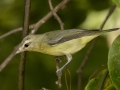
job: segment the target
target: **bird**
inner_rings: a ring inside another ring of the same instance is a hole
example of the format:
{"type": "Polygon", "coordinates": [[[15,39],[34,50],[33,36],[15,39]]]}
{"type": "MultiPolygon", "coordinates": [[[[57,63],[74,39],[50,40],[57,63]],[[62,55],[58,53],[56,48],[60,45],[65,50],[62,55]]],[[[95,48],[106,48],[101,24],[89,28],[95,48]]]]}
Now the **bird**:
{"type": "Polygon", "coordinates": [[[51,31],[41,34],[34,34],[28,35],[24,38],[20,44],[19,43],[18,50],[17,49],[16,54],[21,53],[19,52],[30,51],[40,52],[42,53],[51,55],[56,56],[63,56],[65,55],[67,59],[67,61],[61,68],[57,69],[56,73],[61,72],[62,72],[62,71],[67,64],[68,66],[68,64],[72,59],[72,54],[73,54],[79,51],[86,46],[87,43],[98,36],[104,33],[114,31],[119,30],[119,28],[113,28],[111,29],[104,30],[96,29],[92,30],[82,29],[75,29],[61,30],[57,30],[51,31]]]}

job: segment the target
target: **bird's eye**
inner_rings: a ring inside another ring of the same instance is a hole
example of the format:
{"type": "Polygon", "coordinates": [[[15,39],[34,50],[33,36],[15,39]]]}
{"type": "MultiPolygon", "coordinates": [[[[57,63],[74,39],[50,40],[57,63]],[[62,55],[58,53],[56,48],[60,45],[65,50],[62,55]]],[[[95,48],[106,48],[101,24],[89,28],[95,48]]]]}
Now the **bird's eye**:
{"type": "Polygon", "coordinates": [[[27,43],[23,46],[26,47],[30,46],[29,45],[29,43],[27,43]]]}

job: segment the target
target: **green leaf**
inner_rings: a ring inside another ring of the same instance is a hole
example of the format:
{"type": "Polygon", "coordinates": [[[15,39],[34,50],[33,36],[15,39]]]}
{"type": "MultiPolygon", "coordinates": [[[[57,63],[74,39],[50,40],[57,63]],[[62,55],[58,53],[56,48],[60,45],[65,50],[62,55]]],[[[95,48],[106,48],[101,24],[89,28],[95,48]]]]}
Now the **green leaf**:
{"type": "Polygon", "coordinates": [[[113,4],[114,2],[119,8],[120,6],[120,0],[112,0],[113,4]]]}
{"type": "Polygon", "coordinates": [[[103,90],[116,90],[112,84],[111,80],[110,79],[109,75],[107,75],[107,76],[104,81],[105,82],[102,82],[102,81],[106,72],[106,70],[104,70],[101,72],[100,73],[96,78],[91,79],[88,83],[85,88],[85,90],[99,90],[99,88],[101,84],[102,83],[103,83],[102,89],[103,90]]]}
{"type": "Polygon", "coordinates": [[[120,34],[114,41],[109,51],[108,58],[108,68],[110,75],[111,81],[112,79],[113,84],[117,90],[120,90],[120,34]]]}

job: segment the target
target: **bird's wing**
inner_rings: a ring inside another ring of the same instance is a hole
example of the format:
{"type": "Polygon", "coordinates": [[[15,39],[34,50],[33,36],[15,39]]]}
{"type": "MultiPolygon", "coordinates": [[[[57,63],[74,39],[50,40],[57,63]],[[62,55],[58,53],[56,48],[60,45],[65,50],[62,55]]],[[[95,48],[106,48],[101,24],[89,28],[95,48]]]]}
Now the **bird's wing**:
{"type": "Polygon", "coordinates": [[[96,32],[97,33],[101,31],[97,30],[90,30],[76,29],[72,29],[68,30],[59,30],[48,32],[46,33],[47,39],[46,39],[48,44],[50,45],[54,45],[68,41],[74,39],[82,37],[91,35],[95,33],[96,32]]]}

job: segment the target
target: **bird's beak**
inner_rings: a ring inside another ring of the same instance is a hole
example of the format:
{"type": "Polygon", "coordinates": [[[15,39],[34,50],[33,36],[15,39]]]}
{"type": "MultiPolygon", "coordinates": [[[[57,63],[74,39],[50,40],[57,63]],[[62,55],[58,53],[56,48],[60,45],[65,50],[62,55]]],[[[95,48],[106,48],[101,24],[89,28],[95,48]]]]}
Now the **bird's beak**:
{"type": "Polygon", "coordinates": [[[15,54],[21,53],[20,52],[18,49],[15,54]]]}
{"type": "Polygon", "coordinates": [[[21,48],[18,48],[18,49],[15,54],[17,54],[21,52],[21,48]]]}

